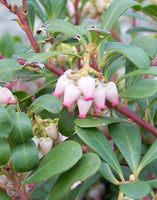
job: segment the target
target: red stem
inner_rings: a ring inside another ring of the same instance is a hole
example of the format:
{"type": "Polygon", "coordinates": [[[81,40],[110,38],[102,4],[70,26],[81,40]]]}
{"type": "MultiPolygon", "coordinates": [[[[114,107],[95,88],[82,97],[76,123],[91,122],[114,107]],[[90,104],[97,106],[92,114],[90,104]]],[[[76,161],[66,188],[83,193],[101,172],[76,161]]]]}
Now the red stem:
{"type": "Polygon", "coordinates": [[[22,0],[23,10],[24,13],[27,13],[27,7],[26,0],[22,0]]]}
{"type": "Polygon", "coordinates": [[[46,66],[47,68],[48,69],[53,72],[57,74],[59,76],[63,75],[64,71],[60,70],[57,66],[55,66],[49,59],[48,62],[46,66]]]}
{"type": "MultiPolygon", "coordinates": [[[[80,16],[78,12],[75,16],[75,25],[79,25],[80,16]]],[[[78,8],[79,0],[75,0],[74,4],[75,12],[76,12],[78,8]]]]}
{"type": "Polygon", "coordinates": [[[151,133],[155,136],[157,137],[157,129],[153,126],[150,124],[146,122],[134,113],[127,109],[125,106],[121,105],[117,105],[117,106],[112,107],[117,111],[129,118],[133,120],[134,122],[142,127],[151,133]]]}
{"type": "Polygon", "coordinates": [[[119,42],[123,42],[115,30],[110,30],[110,32],[111,32],[113,37],[119,42]]]}
{"type": "Polygon", "coordinates": [[[24,26],[24,30],[26,33],[31,43],[33,48],[34,48],[35,52],[40,52],[40,51],[39,47],[34,38],[31,31],[26,19],[22,14],[19,9],[17,5],[14,6],[14,11],[16,15],[17,15],[20,20],[22,25],[24,26]]]}

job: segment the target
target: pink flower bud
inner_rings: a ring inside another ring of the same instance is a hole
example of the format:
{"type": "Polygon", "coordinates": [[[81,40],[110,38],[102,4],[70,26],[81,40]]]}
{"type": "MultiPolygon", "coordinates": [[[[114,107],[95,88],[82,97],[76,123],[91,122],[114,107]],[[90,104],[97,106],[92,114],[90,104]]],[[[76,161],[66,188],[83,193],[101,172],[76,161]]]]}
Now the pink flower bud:
{"type": "Polygon", "coordinates": [[[79,87],[85,98],[83,98],[87,101],[93,100],[94,98],[95,83],[95,79],[89,76],[85,76],[87,77],[81,77],[78,81],[78,83],[79,87]]]}
{"type": "Polygon", "coordinates": [[[54,140],[58,139],[58,133],[57,128],[55,124],[51,123],[51,125],[45,128],[45,129],[47,136],[48,136],[54,140]]]}
{"type": "Polygon", "coordinates": [[[51,149],[53,145],[53,140],[52,139],[48,137],[49,138],[45,138],[41,137],[40,139],[39,137],[39,142],[40,148],[44,156],[45,155],[51,150],[51,149]]]}
{"type": "Polygon", "coordinates": [[[58,97],[59,99],[64,93],[64,92],[66,85],[70,83],[70,78],[69,80],[66,76],[62,75],[63,76],[60,76],[57,82],[55,90],[52,94],[58,97]]]}
{"type": "Polygon", "coordinates": [[[109,82],[105,84],[104,83],[106,95],[106,99],[112,103],[112,106],[118,105],[120,102],[120,101],[117,88],[115,83],[113,82],[109,82]]]}
{"type": "Polygon", "coordinates": [[[107,107],[105,104],[105,89],[103,85],[98,86],[95,90],[94,95],[93,105],[94,104],[95,105],[95,109],[98,110],[99,110],[103,109],[107,107]]]}
{"type": "Polygon", "coordinates": [[[1,175],[0,178],[0,184],[7,185],[9,181],[9,177],[8,179],[5,175],[1,175]]]}
{"type": "Polygon", "coordinates": [[[16,100],[15,98],[8,88],[3,87],[3,89],[0,85],[0,104],[5,105],[3,106],[10,104],[8,103],[15,104],[16,105],[18,101],[17,102],[17,98],[16,100]]]}
{"type": "Polygon", "coordinates": [[[81,93],[80,89],[72,83],[71,83],[67,85],[65,89],[64,96],[63,105],[67,107],[71,107],[72,104],[80,97],[81,93]]]}
{"type": "Polygon", "coordinates": [[[85,101],[83,98],[79,98],[77,101],[77,103],[79,111],[79,116],[77,117],[84,118],[85,118],[87,113],[88,113],[89,110],[92,104],[92,101],[85,101]]]}

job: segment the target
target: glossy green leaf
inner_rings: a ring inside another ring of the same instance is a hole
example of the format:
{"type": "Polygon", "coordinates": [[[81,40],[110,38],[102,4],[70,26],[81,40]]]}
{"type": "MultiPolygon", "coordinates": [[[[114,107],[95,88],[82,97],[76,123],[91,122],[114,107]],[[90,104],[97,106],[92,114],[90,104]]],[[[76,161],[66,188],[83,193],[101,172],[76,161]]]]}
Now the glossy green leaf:
{"type": "Polygon", "coordinates": [[[48,18],[50,19],[52,15],[51,9],[51,5],[50,0],[39,0],[39,1],[44,8],[46,12],[48,18]]]}
{"type": "Polygon", "coordinates": [[[122,180],[123,175],[122,174],[121,168],[116,156],[113,151],[109,142],[105,136],[104,136],[102,132],[95,128],[81,128],[76,126],[75,128],[76,132],[81,139],[86,144],[94,151],[105,161],[115,170],[122,180]]]}
{"type": "Polygon", "coordinates": [[[151,67],[146,70],[136,70],[132,72],[128,73],[120,78],[121,79],[118,79],[117,83],[124,79],[131,77],[143,75],[150,75],[157,76],[157,68],[155,67],[151,67]]]}
{"type": "Polygon", "coordinates": [[[146,196],[150,193],[151,189],[151,188],[148,182],[140,181],[135,181],[137,182],[128,183],[120,185],[120,190],[127,196],[134,199],[140,199],[146,196]]]}
{"type": "Polygon", "coordinates": [[[142,48],[151,58],[151,59],[155,58],[155,57],[157,53],[157,39],[149,36],[141,35],[139,36],[138,36],[132,40],[131,45],[132,45],[142,48]]]}
{"type": "Polygon", "coordinates": [[[139,10],[141,6],[140,5],[139,3],[131,0],[114,0],[110,5],[106,12],[105,13],[103,17],[102,25],[102,29],[107,30],[113,29],[112,28],[115,24],[121,15],[128,9],[132,7],[133,7],[139,10]]]}
{"type": "Polygon", "coordinates": [[[11,118],[9,114],[6,109],[2,106],[0,104],[0,138],[5,137],[9,134],[12,129],[13,125],[12,124],[11,118]]]}
{"type": "Polygon", "coordinates": [[[41,160],[37,169],[29,176],[25,182],[29,184],[32,183],[39,183],[55,176],[66,171],[70,168],[75,165],[82,156],[82,151],[81,146],[77,143],[73,141],[66,141],[64,142],[59,144],[55,147],[41,160]]]}
{"type": "Polygon", "coordinates": [[[0,62],[0,75],[5,72],[14,71],[12,70],[17,70],[21,69],[21,65],[19,63],[12,59],[1,59],[0,62]]]}
{"type": "Polygon", "coordinates": [[[71,169],[60,176],[55,185],[45,200],[52,200],[53,197],[53,200],[58,200],[65,196],[69,191],[73,189],[75,183],[81,183],[96,173],[100,166],[100,159],[96,154],[92,153],[88,153],[84,154],[80,161],[72,168],[71,169]]]}
{"type": "Polygon", "coordinates": [[[151,186],[152,187],[157,188],[157,178],[149,181],[148,182],[151,186]]]}
{"type": "Polygon", "coordinates": [[[0,166],[3,166],[4,165],[9,161],[10,157],[10,147],[7,139],[5,138],[0,138],[0,166]]]}
{"type": "Polygon", "coordinates": [[[156,160],[157,158],[157,138],[146,153],[142,160],[141,160],[140,164],[138,168],[138,172],[137,172],[138,174],[141,170],[152,162],[156,160]]]}
{"type": "Polygon", "coordinates": [[[140,132],[139,131],[133,124],[125,122],[115,124],[111,125],[110,124],[108,128],[112,138],[127,162],[131,169],[134,174],[135,174],[136,170],[137,170],[140,159],[142,147],[140,132]]]}
{"type": "Polygon", "coordinates": [[[8,196],[7,192],[4,192],[4,191],[0,189],[0,196],[2,200],[13,200],[8,196]]]}
{"type": "Polygon", "coordinates": [[[71,136],[74,133],[75,129],[74,119],[76,118],[76,113],[71,113],[67,110],[69,109],[65,109],[61,114],[58,122],[58,126],[59,132],[63,135],[69,137],[67,136],[71,136]]]}
{"type": "Polygon", "coordinates": [[[13,119],[12,117],[13,126],[12,130],[9,135],[10,140],[15,144],[21,143],[24,142],[29,139],[33,137],[34,136],[32,126],[31,121],[27,114],[22,112],[16,112],[12,114],[13,119]]]}
{"type": "Polygon", "coordinates": [[[116,185],[120,184],[119,183],[119,182],[115,177],[111,169],[107,163],[103,162],[102,162],[100,167],[99,170],[100,173],[103,177],[104,178],[110,182],[116,185]]]}
{"type": "Polygon", "coordinates": [[[145,98],[150,97],[156,94],[157,92],[157,80],[149,79],[143,79],[139,81],[130,87],[123,93],[122,94],[121,96],[124,98],[133,99],[145,98]]]}
{"type": "Polygon", "coordinates": [[[104,50],[107,51],[112,50],[122,54],[132,62],[136,67],[141,69],[145,69],[150,67],[150,60],[147,54],[144,50],[140,48],[135,46],[122,43],[116,42],[109,42],[111,43],[106,43],[104,46],[104,50]]]}
{"type": "Polygon", "coordinates": [[[39,159],[39,155],[37,147],[34,142],[35,141],[31,140],[32,139],[28,140],[24,143],[15,145],[13,148],[12,153],[12,158],[13,166],[16,172],[25,172],[30,171],[34,169],[38,166],[39,159]]]}
{"type": "Polygon", "coordinates": [[[50,20],[50,24],[47,28],[47,31],[52,33],[53,32],[57,32],[66,33],[70,36],[68,37],[73,37],[75,38],[78,34],[80,37],[80,42],[85,45],[86,45],[86,41],[83,35],[85,32],[84,28],[83,30],[84,30],[83,32],[79,29],[80,28],[74,25],[69,22],[59,19],[52,19],[54,20],[50,20]]]}
{"type": "Polygon", "coordinates": [[[32,33],[34,31],[35,17],[35,8],[33,2],[32,4],[30,0],[28,3],[27,1],[27,11],[28,9],[27,21],[31,31],[32,33]]]}
{"type": "Polygon", "coordinates": [[[149,4],[145,6],[142,8],[142,10],[143,12],[153,17],[157,17],[157,11],[156,13],[157,9],[157,4],[149,4]]]}
{"type": "Polygon", "coordinates": [[[61,100],[57,97],[53,95],[49,94],[44,94],[46,95],[43,95],[38,98],[31,104],[31,108],[33,112],[37,114],[44,110],[49,111],[47,112],[53,113],[55,114],[60,112],[62,109],[62,104],[61,100]]]}
{"type": "Polygon", "coordinates": [[[113,123],[117,123],[121,121],[121,119],[117,118],[108,117],[102,116],[88,116],[84,119],[78,118],[74,119],[76,120],[74,121],[77,126],[84,128],[96,127],[104,125],[112,124],[113,123]]]}
{"type": "Polygon", "coordinates": [[[2,55],[3,56],[7,57],[11,57],[13,55],[14,51],[14,40],[12,36],[13,35],[8,34],[10,33],[5,33],[5,35],[4,33],[0,39],[0,51],[2,55]]]}

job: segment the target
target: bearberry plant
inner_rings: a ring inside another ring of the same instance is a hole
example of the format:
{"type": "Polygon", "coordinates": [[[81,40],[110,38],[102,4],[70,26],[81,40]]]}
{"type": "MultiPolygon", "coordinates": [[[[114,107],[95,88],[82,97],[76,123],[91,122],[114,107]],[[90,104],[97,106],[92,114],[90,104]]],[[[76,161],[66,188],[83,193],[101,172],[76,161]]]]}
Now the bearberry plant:
{"type": "Polygon", "coordinates": [[[29,40],[24,42],[20,35],[14,35],[7,33],[0,35],[0,199],[5,200],[112,200],[136,199],[157,200],[157,131],[156,127],[157,121],[157,0],[131,0],[21,0],[18,5],[8,0],[0,0],[0,5],[5,10],[14,14],[14,18],[12,22],[14,29],[19,25],[29,40]]]}

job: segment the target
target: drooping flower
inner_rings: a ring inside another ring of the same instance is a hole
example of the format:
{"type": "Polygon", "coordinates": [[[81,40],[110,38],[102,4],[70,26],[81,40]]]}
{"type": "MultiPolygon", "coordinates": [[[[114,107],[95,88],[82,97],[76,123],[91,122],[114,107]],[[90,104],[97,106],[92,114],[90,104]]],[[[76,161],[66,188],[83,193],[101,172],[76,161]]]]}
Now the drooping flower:
{"type": "Polygon", "coordinates": [[[2,104],[4,106],[10,104],[8,103],[15,104],[16,105],[18,101],[17,100],[13,95],[9,89],[5,87],[1,87],[0,85],[0,104],[2,104]]]}
{"type": "Polygon", "coordinates": [[[119,95],[118,94],[118,90],[115,83],[113,82],[109,82],[105,84],[104,85],[105,89],[106,99],[111,102],[112,106],[118,105],[120,102],[119,95]]]}
{"type": "Polygon", "coordinates": [[[79,113],[78,117],[82,118],[86,118],[86,114],[87,114],[92,104],[92,100],[88,101],[86,101],[81,97],[77,100],[78,110],[79,108],[79,113]]]}
{"type": "Polygon", "coordinates": [[[51,123],[50,126],[46,127],[45,129],[47,136],[48,136],[54,140],[58,139],[59,136],[58,133],[56,125],[53,123],[51,123]]]}
{"type": "Polygon", "coordinates": [[[78,85],[80,89],[84,96],[84,100],[87,101],[93,100],[94,99],[95,83],[95,79],[90,76],[85,76],[87,77],[81,77],[78,81],[78,85]]]}
{"type": "Polygon", "coordinates": [[[105,90],[104,85],[102,85],[98,86],[96,89],[95,87],[94,98],[93,103],[95,107],[96,110],[100,110],[106,108],[107,106],[105,104],[105,90]]]}
{"type": "Polygon", "coordinates": [[[40,148],[44,156],[45,155],[51,150],[51,149],[53,145],[53,140],[52,139],[48,137],[48,138],[41,137],[40,139],[39,137],[39,142],[40,148]]]}
{"type": "Polygon", "coordinates": [[[61,75],[63,76],[60,76],[57,82],[55,90],[52,94],[60,98],[64,93],[64,92],[66,85],[70,83],[70,79],[68,79],[65,75],[61,75]]]}
{"type": "Polygon", "coordinates": [[[65,89],[63,103],[63,105],[67,107],[71,107],[72,104],[80,97],[81,93],[80,89],[72,83],[71,83],[67,85],[65,89]]]}

